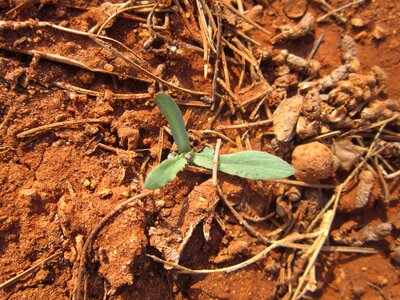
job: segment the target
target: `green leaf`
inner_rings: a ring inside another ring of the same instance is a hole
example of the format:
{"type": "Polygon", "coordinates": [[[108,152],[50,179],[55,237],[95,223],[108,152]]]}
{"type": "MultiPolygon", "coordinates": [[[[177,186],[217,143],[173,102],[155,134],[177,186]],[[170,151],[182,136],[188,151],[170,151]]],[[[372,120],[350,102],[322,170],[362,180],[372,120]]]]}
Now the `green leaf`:
{"type": "Polygon", "coordinates": [[[191,151],[191,147],[189,141],[181,111],[173,99],[168,94],[160,93],[156,96],[155,101],[161,112],[166,118],[169,124],[170,129],[171,129],[174,140],[177,146],[180,153],[185,153],[191,151]]]}
{"type": "MultiPolygon", "coordinates": [[[[218,170],[225,173],[238,176],[244,178],[258,180],[273,180],[287,177],[293,175],[296,170],[286,162],[278,157],[261,151],[243,151],[237,153],[225,155],[220,155],[219,158],[218,170]]],[[[192,161],[195,165],[209,169],[213,169],[213,155],[208,152],[194,153],[192,157],[192,161]]]]}
{"type": "Polygon", "coordinates": [[[209,147],[205,147],[201,152],[203,154],[209,154],[214,155],[214,149],[209,147]]]}
{"type": "Polygon", "coordinates": [[[151,190],[156,189],[162,187],[175,178],[179,172],[183,169],[187,162],[183,154],[170,159],[165,160],[159,165],[152,170],[148,175],[146,179],[143,187],[151,190]]]}

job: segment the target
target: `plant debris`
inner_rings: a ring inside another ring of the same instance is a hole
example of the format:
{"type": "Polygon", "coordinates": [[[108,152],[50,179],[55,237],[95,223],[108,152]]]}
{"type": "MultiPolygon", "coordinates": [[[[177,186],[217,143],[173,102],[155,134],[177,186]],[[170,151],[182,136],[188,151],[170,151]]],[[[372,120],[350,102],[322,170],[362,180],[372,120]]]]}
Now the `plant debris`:
{"type": "Polygon", "coordinates": [[[357,226],[357,223],[353,221],[349,221],[341,226],[339,230],[332,231],[331,235],[335,241],[342,244],[356,246],[360,246],[368,242],[374,242],[382,240],[383,238],[391,233],[393,226],[389,223],[383,223],[375,225],[368,225],[364,227],[359,230],[355,230],[357,226]]]}
{"type": "Polygon", "coordinates": [[[298,24],[294,25],[287,25],[277,26],[277,27],[280,31],[280,33],[274,37],[271,41],[273,43],[290,39],[298,39],[303,37],[307,35],[308,34],[313,34],[315,21],[314,17],[311,13],[307,13],[300,21],[298,24]]]}

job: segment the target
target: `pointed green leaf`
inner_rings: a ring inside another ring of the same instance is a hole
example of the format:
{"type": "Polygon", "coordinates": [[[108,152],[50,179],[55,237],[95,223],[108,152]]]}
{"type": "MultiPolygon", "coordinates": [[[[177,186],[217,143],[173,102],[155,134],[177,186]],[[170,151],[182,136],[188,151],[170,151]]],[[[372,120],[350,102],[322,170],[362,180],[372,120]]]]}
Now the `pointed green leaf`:
{"type": "MultiPolygon", "coordinates": [[[[258,180],[273,180],[287,177],[293,175],[296,170],[286,162],[278,157],[261,151],[243,151],[237,153],[225,155],[220,155],[219,158],[218,170],[225,173],[238,176],[244,178],[258,180]]],[[[209,153],[194,153],[192,157],[192,162],[196,165],[209,169],[213,169],[213,155],[209,153]]]]}
{"type": "Polygon", "coordinates": [[[190,151],[191,149],[183,118],[181,112],[179,108],[173,99],[168,94],[160,93],[156,96],[155,101],[161,112],[166,118],[168,122],[170,128],[172,132],[173,137],[176,144],[180,153],[185,153],[190,151]]]}
{"type": "Polygon", "coordinates": [[[183,155],[179,155],[175,157],[168,159],[164,161],[150,172],[147,177],[144,184],[144,188],[150,189],[151,190],[159,188],[165,185],[176,177],[178,173],[182,170],[187,163],[187,161],[183,155]]]}

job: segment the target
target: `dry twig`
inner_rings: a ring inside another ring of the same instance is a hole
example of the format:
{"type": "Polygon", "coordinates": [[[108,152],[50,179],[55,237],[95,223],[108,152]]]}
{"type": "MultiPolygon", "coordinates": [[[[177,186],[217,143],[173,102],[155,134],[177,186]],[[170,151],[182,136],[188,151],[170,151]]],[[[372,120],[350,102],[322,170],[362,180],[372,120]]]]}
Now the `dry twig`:
{"type": "Polygon", "coordinates": [[[213,186],[217,186],[217,177],[218,169],[219,153],[221,145],[221,139],[217,139],[217,143],[216,143],[214,156],[213,165],[212,182],[213,186]]]}
{"type": "Polygon", "coordinates": [[[127,100],[135,100],[148,99],[152,96],[148,93],[134,94],[124,94],[114,93],[108,90],[104,92],[100,92],[92,90],[82,88],[63,82],[52,82],[53,85],[61,89],[62,89],[90,96],[99,97],[103,97],[108,99],[110,98],[114,99],[127,100]]]}
{"type": "MultiPolygon", "coordinates": [[[[332,11],[335,9],[325,0],[312,0],[316,3],[320,5],[324,9],[322,10],[328,11],[332,11]]],[[[336,12],[333,12],[332,15],[341,23],[346,23],[347,21],[347,19],[340,14],[336,12]]]]}
{"type": "Polygon", "coordinates": [[[235,103],[242,111],[243,112],[245,112],[245,110],[242,104],[238,98],[232,91],[225,83],[222,79],[218,78],[217,77],[217,81],[224,90],[228,93],[231,98],[235,103]]]}
{"type": "Polygon", "coordinates": [[[12,278],[0,284],[0,289],[4,289],[17,282],[24,278],[26,276],[33,272],[46,263],[63,254],[63,252],[61,251],[57,251],[57,252],[42,260],[32,266],[26,270],[18,274],[12,278]]]}
{"type": "Polygon", "coordinates": [[[259,121],[251,123],[238,124],[232,125],[219,126],[215,129],[221,130],[236,129],[247,129],[255,127],[263,126],[268,125],[272,123],[272,120],[261,120],[263,121],[259,121]]]}
{"type": "Polygon", "coordinates": [[[68,121],[58,122],[51,124],[40,126],[17,134],[17,138],[24,138],[28,136],[35,135],[47,131],[58,128],[63,128],[81,124],[92,123],[109,123],[109,120],[102,118],[98,119],[92,119],[74,120],[68,121]]]}
{"type": "Polygon", "coordinates": [[[15,111],[15,107],[14,106],[10,107],[6,115],[3,120],[0,124],[0,137],[4,132],[2,131],[7,131],[3,129],[5,129],[9,120],[10,120],[13,115],[15,111]]]}
{"type": "MultiPolygon", "coordinates": [[[[334,9],[330,11],[326,14],[322,16],[317,19],[317,22],[322,22],[326,20],[329,16],[334,15],[336,16],[337,14],[338,13],[346,9],[347,8],[357,4],[362,4],[366,2],[368,0],[355,0],[342,6],[336,9],[334,9]]],[[[344,22],[346,22],[345,20],[344,22]]]]}
{"type": "Polygon", "coordinates": [[[221,2],[224,6],[228,8],[228,9],[246,22],[253,26],[267,35],[272,35],[272,33],[261,26],[255,22],[248,18],[239,11],[237,10],[232,6],[226,2],[221,2]]]}
{"type": "Polygon", "coordinates": [[[293,234],[283,239],[276,241],[265,249],[253,257],[243,262],[236,265],[219,269],[209,269],[195,270],[182,266],[178,264],[166,261],[152,255],[147,255],[156,261],[177,269],[182,273],[189,274],[205,274],[225,272],[232,272],[241,269],[250,265],[266,257],[266,255],[274,249],[280,247],[285,247],[290,243],[295,241],[313,238],[321,234],[322,230],[308,234],[293,234]]]}

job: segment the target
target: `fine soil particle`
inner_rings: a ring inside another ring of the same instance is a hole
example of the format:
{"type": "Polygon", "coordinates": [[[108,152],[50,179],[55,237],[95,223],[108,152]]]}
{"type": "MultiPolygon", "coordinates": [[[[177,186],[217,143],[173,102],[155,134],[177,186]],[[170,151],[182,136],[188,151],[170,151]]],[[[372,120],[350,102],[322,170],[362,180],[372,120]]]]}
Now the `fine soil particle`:
{"type": "Polygon", "coordinates": [[[262,0],[258,1],[137,1],[133,5],[112,0],[0,1],[0,299],[74,299],[79,284],[86,299],[291,299],[317,246],[312,237],[272,250],[253,263],[234,272],[215,272],[221,268],[236,265],[253,258],[280,239],[322,230],[320,219],[332,212],[332,206],[325,207],[331,198],[337,206],[331,228],[316,238],[327,237],[319,253],[302,289],[307,299],[400,299],[400,202],[398,171],[400,167],[399,121],[400,73],[400,2],[389,0],[366,1],[334,12],[349,1],[262,0]],[[253,149],[278,155],[297,169],[296,175],[288,180],[258,182],[218,173],[218,183],[227,201],[223,201],[210,179],[209,172],[190,166],[164,187],[131,204],[107,219],[91,243],[86,244],[94,229],[120,204],[143,192],[142,186],[147,174],[176,148],[166,121],[152,100],[159,90],[170,94],[182,110],[192,146],[198,152],[222,139],[221,154],[253,149]],[[183,274],[176,270],[176,263],[204,274],[183,274]],[[338,198],[337,187],[353,174],[338,198]],[[157,257],[169,263],[158,262],[150,257],[157,257]]]}

